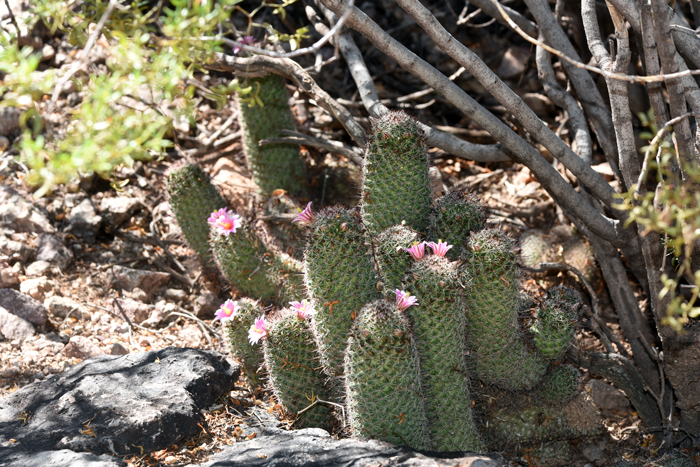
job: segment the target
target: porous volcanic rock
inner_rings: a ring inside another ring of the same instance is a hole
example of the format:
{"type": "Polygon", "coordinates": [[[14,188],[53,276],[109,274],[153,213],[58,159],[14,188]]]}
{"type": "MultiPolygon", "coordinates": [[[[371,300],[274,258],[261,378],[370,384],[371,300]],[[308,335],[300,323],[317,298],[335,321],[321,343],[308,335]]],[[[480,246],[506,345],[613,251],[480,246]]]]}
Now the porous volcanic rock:
{"type": "MultiPolygon", "coordinates": [[[[347,439],[334,439],[325,430],[314,428],[290,431],[273,428],[264,428],[254,439],[225,447],[222,451],[212,456],[210,461],[199,467],[235,467],[239,466],[254,467],[296,467],[300,466],[309,467],[387,467],[391,466],[414,467],[497,467],[506,464],[500,460],[483,455],[456,453],[452,455],[441,453],[439,458],[433,457],[377,440],[347,439]]],[[[193,463],[187,467],[196,467],[193,463]]]]}
{"type": "Polygon", "coordinates": [[[78,452],[87,451],[97,455],[104,454],[125,455],[160,450],[178,442],[182,439],[200,432],[201,410],[212,406],[218,397],[232,389],[240,373],[239,367],[228,362],[223,355],[216,352],[198,349],[169,347],[158,351],[143,352],[120,356],[103,355],[84,361],[64,373],[30,384],[0,400],[0,459],[18,457],[22,453],[35,453],[67,449],[78,452]]]}

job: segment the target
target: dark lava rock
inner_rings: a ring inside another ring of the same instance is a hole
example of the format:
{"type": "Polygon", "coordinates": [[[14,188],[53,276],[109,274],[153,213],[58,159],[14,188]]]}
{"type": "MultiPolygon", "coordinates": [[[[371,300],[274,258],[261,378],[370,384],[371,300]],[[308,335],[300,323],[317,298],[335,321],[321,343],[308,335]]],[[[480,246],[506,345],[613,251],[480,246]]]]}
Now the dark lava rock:
{"type": "Polygon", "coordinates": [[[200,432],[201,410],[212,406],[219,397],[232,389],[240,373],[239,367],[229,364],[223,355],[212,351],[171,347],[158,351],[134,353],[123,356],[102,355],[85,361],[66,372],[29,385],[0,400],[0,460],[21,454],[68,449],[74,451],[88,451],[94,454],[128,455],[160,450],[200,432]]]}
{"type": "Polygon", "coordinates": [[[0,460],[0,466],[7,467],[126,467],[128,463],[117,457],[106,455],[97,456],[89,453],[78,453],[68,450],[61,450],[59,451],[45,451],[33,453],[19,452],[10,454],[0,460]]]}
{"type": "Polygon", "coordinates": [[[240,466],[253,467],[343,467],[386,467],[390,466],[419,467],[496,467],[507,464],[483,455],[471,455],[459,453],[452,457],[443,453],[437,458],[415,452],[409,449],[374,440],[345,439],[335,440],[325,431],[317,428],[292,431],[287,431],[271,428],[264,428],[254,439],[225,447],[223,451],[212,456],[210,461],[200,467],[236,467],[240,466]]]}

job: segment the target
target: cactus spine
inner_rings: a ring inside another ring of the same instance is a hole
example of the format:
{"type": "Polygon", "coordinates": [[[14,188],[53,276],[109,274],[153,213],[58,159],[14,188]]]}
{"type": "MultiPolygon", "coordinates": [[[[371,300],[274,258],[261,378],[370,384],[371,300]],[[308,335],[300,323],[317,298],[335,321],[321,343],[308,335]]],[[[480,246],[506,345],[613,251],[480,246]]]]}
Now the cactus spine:
{"type": "Polygon", "coordinates": [[[225,321],[224,326],[225,334],[229,350],[241,363],[245,373],[252,387],[256,387],[260,382],[258,371],[263,363],[263,356],[260,349],[250,344],[248,337],[248,332],[250,327],[254,322],[255,318],[264,314],[263,308],[259,302],[247,298],[243,298],[236,301],[240,308],[233,319],[225,321]]]}
{"type": "Polygon", "coordinates": [[[426,232],[431,201],[430,179],[428,173],[428,156],[425,146],[423,133],[416,121],[403,112],[389,112],[373,121],[372,135],[367,149],[363,173],[362,198],[361,206],[363,222],[372,235],[376,235],[387,228],[404,223],[416,230],[426,232]]]}
{"type": "Polygon", "coordinates": [[[288,104],[288,96],[282,76],[271,74],[264,77],[251,80],[251,84],[264,105],[252,107],[244,104],[239,104],[240,123],[243,134],[244,151],[255,180],[262,194],[269,195],[276,189],[282,189],[293,195],[305,195],[305,170],[297,146],[288,144],[272,144],[261,147],[257,144],[262,139],[280,136],[280,130],[295,130],[294,119],[288,104]]]}
{"type": "Polygon", "coordinates": [[[416,449],[427,450],[432,448],[423,401],[419,358],[408,320],[395,305],[384,300],[368,303],[360,312],[353,327],[348,343],[345,364],[347,403],[351,428],[354,436],[375,438],[396,444],[409,446],[416,449]]]}
{"type": "Polygon", "coordinates": [[[341,376],[343,371],[344,354],[349,333],[354,317],[365,304],[379,295],[376,290],[377,280],[371,257],[358,215],[355,211],[342,208],[327,208],[316,215],[305,253],[304,273],[307,289],[317,312],[313,318],[314,330],[321,354],[322,363],[330,376],[341,376]]]}
{"type": "MultiPolygon", "coordinates": [[[[265,363],[269,376],[270,385],[277,400],[288,411],[296,414],[312,405],[316,399],[328,401],[328,395],[324,383],[325,377],[321,370],[318,351],[307,319],[300,318],[292,311],[286,309],[279,312],[278,316],[269,321],[267,338],[263,341],[265,363]]],[[[319,427],[330,431],[332,427],[332,411],[329,406],[318,403],[301,414],[297,421],[297,427],[319,427]]]]}
{"type": "Polygon", "coordinates": [[[264,302],[284,303],[303,297],[304,293],[301,264],[292,258],[282,253],[270,251],[256,234],[249,222],[243,220],[243,224],[236,233],[225,236],[212,233],[211,244],[217,264],[233,286],[246,296],[258,298],[264,302]]]}
{"type": "Polygon", "coordinates": [[[467,294],[467,334],[472,364],[479,378],[486,382],[510,389],[530,389],[541,380],[547,368],[547,362],[529,350],[522,339],[522,333],[519,328],[517,312],[519,308],[519,274],[513,241],[501,231],[490,229],[471,234],[469,249],[462,254],[466,262],[466,270],[473,281],[471,289],[467,294]]]}
{"type": "Polygon", "coordinates": [[[467,284],[460,283],[456,264],[443,257],[431,255],[416,261],[411,271],[414,278],[412,285],[419,303],[407,309],[413,324],[422,370],[426,412],[435,449],[439,451],[482,451],[483,445],[472,418],[468,375],[464,356],[466,323],[465,305],[462,291],[467,284]]]}
{"type": "Polygon", "coordinates": [[[208,176],[198,164],[187,164],[172,171],[168,177],[167,188],[171,206],[181,229],[188,243],[206,265],[213,265],[211,250],[209,244],[209,227],[206,221],[212,212],[226,206],[225,202],[217,190],[211,183],[208,176]]]}

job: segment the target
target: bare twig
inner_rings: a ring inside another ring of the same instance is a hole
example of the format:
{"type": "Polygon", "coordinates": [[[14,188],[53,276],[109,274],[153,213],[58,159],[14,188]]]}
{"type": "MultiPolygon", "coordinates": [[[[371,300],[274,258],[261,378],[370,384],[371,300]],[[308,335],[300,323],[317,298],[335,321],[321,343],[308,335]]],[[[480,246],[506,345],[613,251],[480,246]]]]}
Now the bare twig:
{"type": "Polygon", "coordinates": [[[361,167],[363,164],[363,159],[359,152],[340,143],[336,143],[301,133],[295,132],[288,130],[282,130],[283,134],[288,135],[287,137],[270,138],[259,141],[259,145],[263,146],[271,144],[290,144],[308,145],[325,149],[331,152],[345,156],[353,163],[361,167]]]}
{"type": "Polygon", "coordinates": [[[315,99],[319,106],[331,113],[345,128],[353,139],[359,146],[364,147],[367,141],[364,130],[348,111],[316,84],[312,77],[297,63],[287,58],[275,58],[259,55],[244,58],[238,57],[233,57],[219,53],[216,53],[214,62],[203,65],[214,70],[245,73],[258,72],[271,72],[280,74],[292,80],[302,92],[309,94],[315,99]]]}
{"type": "MultiPolygon", "coordinates": [[[[202,37],[201,40],[212,40],[221,41],[232,48],[236,47],[246,51],[275,58],[291,58],[319,51],[321,47],[331,40],[341,29],[349,14],[342,15],[337,23],[331,30],[315,43],[309,47],[298,49],[294,51],[286,53],[280,53],[252,46],[222,37],[202,37]]],[[[354,4],[354,0],[348,0],[350,4],[354,4]]]]}
{"type": "Polygon", "coordinates": [[[105,24],[118,2],[118,0],[110,0],[110,1],[104,13],[97,24],[96,28],[89,37],[84,49],[81,53],[79,58],[64,75],[59,78],[55,86],[51,99],[51,104],[54,105],[60,94],[64,86],[68,81],[87,61],[88,56],[100,35],[105,24]]]}
{"type": "Polygon", "coordinates": [[[22,37],[21,31],[13,11],[10,5],[9,0],[4,0],[7,9],[12,22],[17,31],[17,36],[18,42],[22,37]]]}

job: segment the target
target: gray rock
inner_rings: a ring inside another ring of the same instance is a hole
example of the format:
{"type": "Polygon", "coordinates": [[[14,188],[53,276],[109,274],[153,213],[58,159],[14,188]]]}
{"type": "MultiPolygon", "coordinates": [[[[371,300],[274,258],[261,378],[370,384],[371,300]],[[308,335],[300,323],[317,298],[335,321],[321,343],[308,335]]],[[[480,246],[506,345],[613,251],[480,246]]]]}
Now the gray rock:
{"type": "Polygon", "coordinates": [[[148,319],[141,323],[144,326],[154,328],[165,324],[176,319],[178,317],[171,313],[180,309],[176,305],[162,300],[157,303],[148,319]]]}
{"type": "Polygon", "coordinates": [[[110,305],[112,310],[116,315],[121,317],[124,315],[133,323],[140,324],[147,319],[148,319],[151,314],[154,307],[130,298],[114,299],[110,305]]]}
{"type": "Polygon", "coordinates": [[[37,250],[37,254],[36,259],[51,263],[63,270],[73,261],[73,254],[57,236],[49,234],[41,234],[37,239],[35,243],[37,250]]]}
{"type": "Polygon", "coordinates": [[[4,308],[11,313],[24,319],[33,324],[39,325],[45,323],[48,316],[48,312],[42,303],[32,298],[13,289],[8,288],[0,289],[0,307],[4,308]]]}
{"type": "Polygon", "coordinates": [[[0,185],[0,225],[8,227],[18,232],[54,232],[55,230],[46,215],[39,210],[40,209],[26,200],[15,190],[4,185],[0,185]]]}
{"type": "Polygon", "coordinates": [[[35,331],[34,327],[30,322],[11,313],[4,308],[0,306],[0,333],[8,340],[13,340],[17,339],[24,340],[34,335],[35,331]]]}
{"type": "Polygon", "coordinates": [[[120,197],[108,198],[103,198],[100,205],[100,213],[108,225],[117,227],[130,218],[133,214],[140,206],[140,202],[136,199],[124,196],[118,196],[120,197]]]}
{"type": "Polygon", "coordinates": [[[111,355],[125,355],[129,354],[129,352],[124,346],[119,343],[114,343],[108,352],[111,355]]]}
{"type": "Polygon", "coordinates": [[[44,451],[32,453],[20,452],[11,453],[0,462],[0,466],[7,467],[126,467],[127,463],[118,457],[107,455],[96,456],[94,454],[81,452],[79,453],[68,450],[60,450],[58,451],[44,451]]]}
{"type": "Polygon", "coordinates": [[[87,319],[91,318],[91,313],[83,306],[74,300],[67,297],[63,297],[55,295],[44,300],[44,306],[57,317],[65,318],[70,312],[70,316],[80,319],[87,319]]]}
{"type": "Polygon", "coordinates": [[[131,455],[158,450],[180,442],[183,438],[200,433],[201,411],[214,404],[218,397],[232,389],[240,373],[239,367],[230,365],[221,354],[211,351],[170,347],[159,351],[133,353],[123,356],[100,356],[85,361],[60,374],[26,386],[0,400],[0,459],[8,458],[12,454],[20,452],[34,453],[66,449],[103,454],[131,455]],[[18,418],[23,413],[33,414],[26,422],[18,418]]]}
{"type": "Polygon", "coordinates": [[[495,467],[507,464],[483,455],[465,455],[459,452],[455,457],[435,458],[415,452],[409,449],[374,440],[346,439],[333,439],[326,431],[319,429],[306,429],[294,431],[285,431],[273,428],[264,428],[254,439],[224,447],[224,450],[211,456],[211,460],[200,467],[229,467],[240,466],[253,467],[258,466],[273,467],[335,467],[339,466],[368,467],[408,466],[415,467],[451,467],[457,465],[461,467],[495,467]]]}
{"type": "Polygon", "coordinates": [[[199,318],[213,318],[214,314],[221,305],[222,303],[218,296],[211,292],[205,291],[194,300],[194,313],[199,318]]]}
{"type": "Polygon", "coordinates": [[[0,260],[0,288],[6,288],[13,287],[19,284],[19,277],[16,270],[12,267],[6,261],[0,260]]]}
{"type": "Polygon", "coordinates": [[[591,379],[586,386],[589,391],[592,398],[595,403],[600,409],[607,410],[616,410],[620,411],[625,410],[630,406],[629,400],[622,390],[620,390],[609,384],[597,379],[591,379]]]}
{"type": "Polygon", "coordinates": [[[71,209],[67,217],[68,225],[65,231],[72,233],[77,237],[79,237],[90,243],[94,243],[96,234],[102,221],[102,217],[98,215],[92,202],[88,197],[71,209]]]}
{"type": "Polygon", "coordinates": [[[104,353],[98,346],[89,339],[83,336],[71,336],[69,343],[60,352],[67,357],[83,359],[100,355],[104,353]]]}
{"type": "Polygon", "coordinates": [[[165,297],[171,300],[175,301],[179,301],[183,300],[187,298],[187,292],[184,291],[180,289],[166,289],[165,293],[165,297]]]}
{"type": "Polygon", "coordinates": [[[29,258],[33,255],[33,251],[31,247],[23,242],[12,239],[0,234],[0,253],[8,259],[12,261],[18,261],[24,263],[28,262],[29,258]]]}
{"type": "Polygon", "coordinates": [[[26,275],[32,277],[42,276],[47,274],[51,268],[51,264],[47,261],[40,260],[32,263],[26,268],[26,275]]]}
{"type": "Polygon", "coordinates": [[[20,292],[29,296],[37,300],[43,300],[45,296],[49,291],[53,290],[53,286],[49,280],[44,276],[36,278],[28,279],[20,283],[20,292]]]}
{"type": "Polygon", "coordinates": [[[112,285],[130,291],[139,288],[146,292],[150,296],[154,290],[166,284],[170,279],[170,274],[166,273],[147,270],[138,270],[118,265],[112,267],[112,285]]]}
{"type": "Polygon", "coordinates": [[[598,447],[592,444],[591,444],[583,448],[582,453],[587,460],[591,462],[600,463],[605,460],[605,455],[603,451],[598,447]]]}

